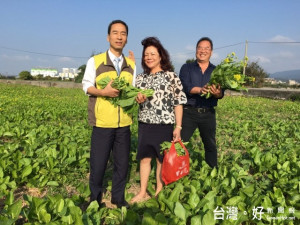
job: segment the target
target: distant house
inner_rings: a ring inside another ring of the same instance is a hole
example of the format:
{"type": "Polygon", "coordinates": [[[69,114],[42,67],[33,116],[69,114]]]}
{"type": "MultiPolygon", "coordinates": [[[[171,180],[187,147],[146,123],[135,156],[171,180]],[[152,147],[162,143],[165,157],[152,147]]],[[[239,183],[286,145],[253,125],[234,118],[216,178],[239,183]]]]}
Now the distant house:
{"type": "Polygon", "coordinates": [[[280,84],[285,83],[279,80],[276,80],[273,78],[266,78],[264,79],[265,83],[274,84],[280,84]]]}
{"type": "Polygon", "coordinates": [[[56,69],[48,68],[32,68],[31,71],[31,75],[34,76],[42,75],[44,77],[50,76],[51,77],[58,77],[58,71],[56,69]]]}
{"type": "Polygon", "coordinates": [[[294,80],[289,80],[288,83],[290,85],[297,85],[298,83],[294,80]]]}
{"type": "Polygon", "coordinates": [[[63,80],[65,79],[69,80],[67,79],[73,79],[78,76],[79,71],[78,70],[77,68],[62,68],[62,72],[60,73],[59,74],[59,78],[60,76],[63,80]]]}
{"type": "Polygon", "coordinates": [[[288,85],[290,86],[295,85],[299,85],[299,83],[295,80],[289,80],[286,82],[280,81],[282,80],[277,80],[274,78],[266,78],[264,79],[265,83],[273,85],[288,85]]]}

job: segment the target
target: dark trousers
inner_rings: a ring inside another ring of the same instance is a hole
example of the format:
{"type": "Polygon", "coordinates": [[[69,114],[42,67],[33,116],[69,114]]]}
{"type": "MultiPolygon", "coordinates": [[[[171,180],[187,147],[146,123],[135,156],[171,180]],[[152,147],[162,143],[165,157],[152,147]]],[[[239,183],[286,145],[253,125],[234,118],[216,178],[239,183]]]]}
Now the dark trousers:
{"type": "Polygon", "coordinates": [[[98,200],[96,201],[101,202],[102,194],[104,190],[103,185],[103,181],[108,160],[109,160],[110,153],[112,150],[113,158],[113,165],[112,188],[112,201],[120,203],[124,201],[124,195],[125,187],[127,179],[127,175],[129,164],[130,138],[130,128],[128,125],[127,127],[115,128],[107,128],[93,127],[91,142],[90,165],[90,177],[89,181],[91,193],[91,201],[98,200]]]}
{"type": "Polygon", "coordinates": [[[205,159],[210,167],[217,167],[217,152],[215,134],[216,136],[216,121],[215,110],[213,109],[210,111],[202,112],[198,112],[196,109],[188,107],[184,107],[183,110],[182,128],[181,137],[183,141],[189,141],[195,130],[198,128],[200,133],[201,138],[204,145],[205,153],[205,159]]]}

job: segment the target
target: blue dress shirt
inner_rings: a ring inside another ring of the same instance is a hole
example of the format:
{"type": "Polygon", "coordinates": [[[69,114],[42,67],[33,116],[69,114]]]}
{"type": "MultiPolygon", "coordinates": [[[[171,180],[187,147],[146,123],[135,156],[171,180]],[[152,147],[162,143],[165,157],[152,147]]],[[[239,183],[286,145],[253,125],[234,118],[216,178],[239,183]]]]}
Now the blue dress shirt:
{"type": "MultiPolygon", "coordinates": [[[[214,70],[216,66],[210,63],[208,67],[203,74],[201,68],[197,62],[198,61],[195,61],[191,63],[187,63],[182,66],[179,75],[179,77],[182,83],[184,91],[187,97],[187,105],[189,105],[193,107],[202,108],[212,108],[216,106],[217,106],[218,99],[214,97],[213,96],[207,99],[206,100],[206,96],[202,97],[198,94],[190,94],[191,89],[194,87],[202,87],[208,83],[210,79],[212,71],[214,70]]],[[[224,94],[224,90],[222,90],[222,98],[224,94]]]]}

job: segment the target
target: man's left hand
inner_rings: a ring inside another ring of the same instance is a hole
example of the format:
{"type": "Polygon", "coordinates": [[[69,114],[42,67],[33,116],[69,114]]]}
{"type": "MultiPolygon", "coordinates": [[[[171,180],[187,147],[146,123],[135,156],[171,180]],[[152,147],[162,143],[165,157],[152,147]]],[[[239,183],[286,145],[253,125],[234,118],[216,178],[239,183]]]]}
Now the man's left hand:
{"type": "Polygon", "coordinates": [[[217,85],[217,86],[213,84],[213,85],[210,86],[210,93],[216,98],[221,98],[222,96],[222,91],[220,85],[217,85]]]}

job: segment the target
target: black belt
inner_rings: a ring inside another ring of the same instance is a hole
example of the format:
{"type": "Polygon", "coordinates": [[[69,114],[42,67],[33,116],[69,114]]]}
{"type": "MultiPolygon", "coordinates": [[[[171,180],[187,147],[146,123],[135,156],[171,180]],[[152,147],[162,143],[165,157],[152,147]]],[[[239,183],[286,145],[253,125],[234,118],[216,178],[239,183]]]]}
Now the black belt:
{"type": "Polygon", "coordinates": [[[184,108],[186,108],[194,110],[198,112],[199,113],[214,112],[215,112],[215,109],[213,108],[208,108],[198,107],[194,107],[189,105],[185,105],[184,108]]]}

